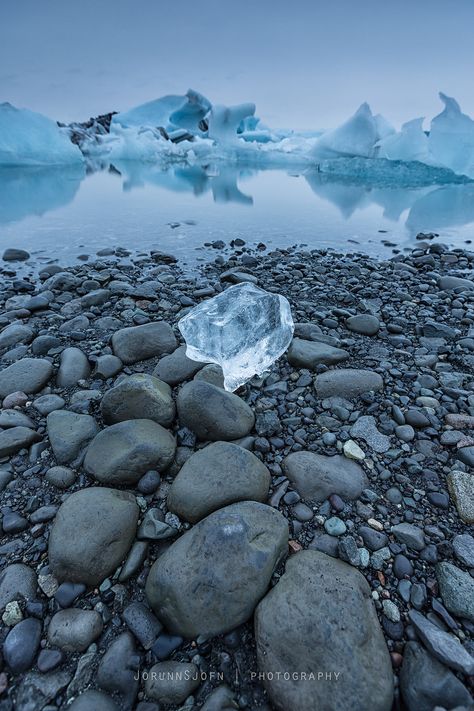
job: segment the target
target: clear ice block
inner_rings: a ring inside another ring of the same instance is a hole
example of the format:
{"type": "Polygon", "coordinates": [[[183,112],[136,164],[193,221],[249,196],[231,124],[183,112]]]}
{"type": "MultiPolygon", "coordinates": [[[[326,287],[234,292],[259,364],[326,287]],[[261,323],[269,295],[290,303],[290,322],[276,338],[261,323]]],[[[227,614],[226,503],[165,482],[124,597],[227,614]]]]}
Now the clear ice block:
{"type": "Polygon", "coordinates": [[[242,283],[230,287],[220,294],[196,306],[179,321],[178,326],[187,344],[187,356],[195,361],[219,364],[223,370],[225,390],[233,391],[245,383],[255,375],[259,375],[267,369],[286,351],[293,337],[294,326],[290,305],[287,299],[281,295],[268,292],[250,283],[242,283]]]}

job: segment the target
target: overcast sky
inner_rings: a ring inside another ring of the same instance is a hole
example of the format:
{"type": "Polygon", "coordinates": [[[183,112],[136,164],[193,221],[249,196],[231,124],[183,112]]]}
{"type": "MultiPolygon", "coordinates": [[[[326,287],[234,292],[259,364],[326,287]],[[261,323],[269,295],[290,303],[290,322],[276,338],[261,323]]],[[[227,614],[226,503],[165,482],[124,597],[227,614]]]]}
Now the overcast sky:
{"type": "Polygon", "coordinates": [[[474,116],[474,0],[397,0],[390,2],[375,0],[172,0],[0,0],[0,100],[37,110],[60,120],[80,120],[111,110],[122,110],[167,93],[184,93],[190,86],[202,92],[213,102],[230,104],[254,100],[258,114],[274,127],[328,128],[347,118],[364,99],[396,124],[422,114],[430,118],[442,108],[436,94],[440,90],[457,98],[464,111],[474,116]]]}

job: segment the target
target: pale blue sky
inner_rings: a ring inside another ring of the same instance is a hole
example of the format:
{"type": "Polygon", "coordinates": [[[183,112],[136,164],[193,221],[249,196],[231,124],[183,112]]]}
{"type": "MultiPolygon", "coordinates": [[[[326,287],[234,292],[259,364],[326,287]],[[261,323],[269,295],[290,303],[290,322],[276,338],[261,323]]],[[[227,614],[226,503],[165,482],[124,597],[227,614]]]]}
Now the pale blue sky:
{"type": "Polygon", "coordinates": [[[433,116],[442,108],[437,96],[438,89],[456,97],[464,110],[474,116],[474,53],[472,39],[474,23],[474,0],[398,0],[389,4],[379,0],[234,0],[181,0],[170,2],[157,0],[0,0],[0,100],[34,109],[61,120],[81,119],[114,109],[122,110],[167,93],[184,93],[190,86],[206,94],[211,101],[230,104],[254,100],[258,114],[274,127],[330,127],[345,119],[364,99],[396,124],[418,115],[433,116]]]}

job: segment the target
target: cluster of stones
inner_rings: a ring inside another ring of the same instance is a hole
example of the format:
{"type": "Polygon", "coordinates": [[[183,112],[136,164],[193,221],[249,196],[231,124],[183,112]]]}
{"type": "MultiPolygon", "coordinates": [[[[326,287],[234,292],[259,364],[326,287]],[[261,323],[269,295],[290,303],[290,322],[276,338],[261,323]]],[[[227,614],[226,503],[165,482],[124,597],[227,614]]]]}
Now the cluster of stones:
{"type": "Polygon", "coordinates": [[[0,489],[2,493],[0,599],[2,659],[0,666],[1,711],[70,708],[76,711],[188,709],[370,709],[389,711],[397,698],[411,711],[472,707],[469,685],[474,672],[474,540],[467,527],[473,522],[474,410],[474,281],[456,275],[474,265],[470,254],[422,244],[411,256],[380,264],[364,257],[284,252],[256,257],[244,249],[203,269],[200,277],[184,274],[159,252],[122,263],[122,251],[66,271],[52,265],[35,275],[6,266],[0,300],[0,489]],[[289,351],[269,372],[235,395],[224,390],[220,368],[190,361],[176,337],[176,322],[188,307],[243,279],[282,293],[290,300],[297,325],[289,351]]]}

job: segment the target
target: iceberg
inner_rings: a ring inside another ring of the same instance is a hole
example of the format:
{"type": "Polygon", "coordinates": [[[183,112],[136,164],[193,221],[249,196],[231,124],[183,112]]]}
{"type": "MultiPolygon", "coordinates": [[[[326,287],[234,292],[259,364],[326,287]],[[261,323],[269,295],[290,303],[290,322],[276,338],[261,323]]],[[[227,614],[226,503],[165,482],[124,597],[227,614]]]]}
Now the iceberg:
{"type": "Polygon", "coordinates": [[[224,374],[224,386],[226,390],[234,391],[255,375],[260,375],[267,369],[286,351],[293,337],[294,326],[290,305],[286,298],[278,294],[270,293],[250,283],[242,283],[230,287],[220,294],[199,304],[184,316],[177,324],[187,344],[186,354],[191,359],[200,362],[215,363],[221,366],[224,374]]]}
{"type": "Polygon", "coordinates": [[[414,119],[403,124],[400,132],[388,135],[380,140],[377,145],[378,149],[378,157],[394,161],[417,161],[428,164],[433,163],[433,159],[430,153],[428,136],[422,129],[424,117],[414,119]]]}
{"type": "Polygon", "coordinates": [[[18,165],[47,166],[62,165],[83,163],[84,159],[80,149],[71,142],[68,131],[59,127],[54,121],[43,115],[29,110],[17,108],[8,103],[1,103],[0,108],[0,165],[20,166],[18,165]]]}
{"type": "Polygon", "coordinates": [[[356,157],[372,158],[375,153],[375,145],[379,137],[378,130],[382,121],[376,121],[368,104],[364,102],[353,116],[336,129],[325,132],[316,142],[314,148],[314,156],[319,159],[341,157],[356,157]]]}
{"type": "Polygon", "coordinates": [[[474,177],[474,120],[467,115],[462,113],[458,101],[440,92],[439,97],[445,104],[444,110],[432,120],[429,141],[430,152],[436,162],[451,169],[457,173],[464,174],[470,177],[474,177]]]}
{"type": "Polygon", "coordinates": [[[112,119],[112,128],[118,125],[126,128],[135,127],[151,127],[155,128],[162,127],[168,132],[178,128],[182,128],[198,134],[203,132],[199,125],[211,108],[211,104],[208,99],[198,92],[191,89],[184,95],[168,95],[133,108],[128,111],[115,114],[112,119]]]}
{"type": "Polygon", "coordinates": [[[238,130],[243,120],[254,115],[256,107],[252,102],[229,107],[222,105],[217,105],[213,106],[208,118],[208,137],[218,143],[227,144],[235,143],[239,141],[238,130]]]}

